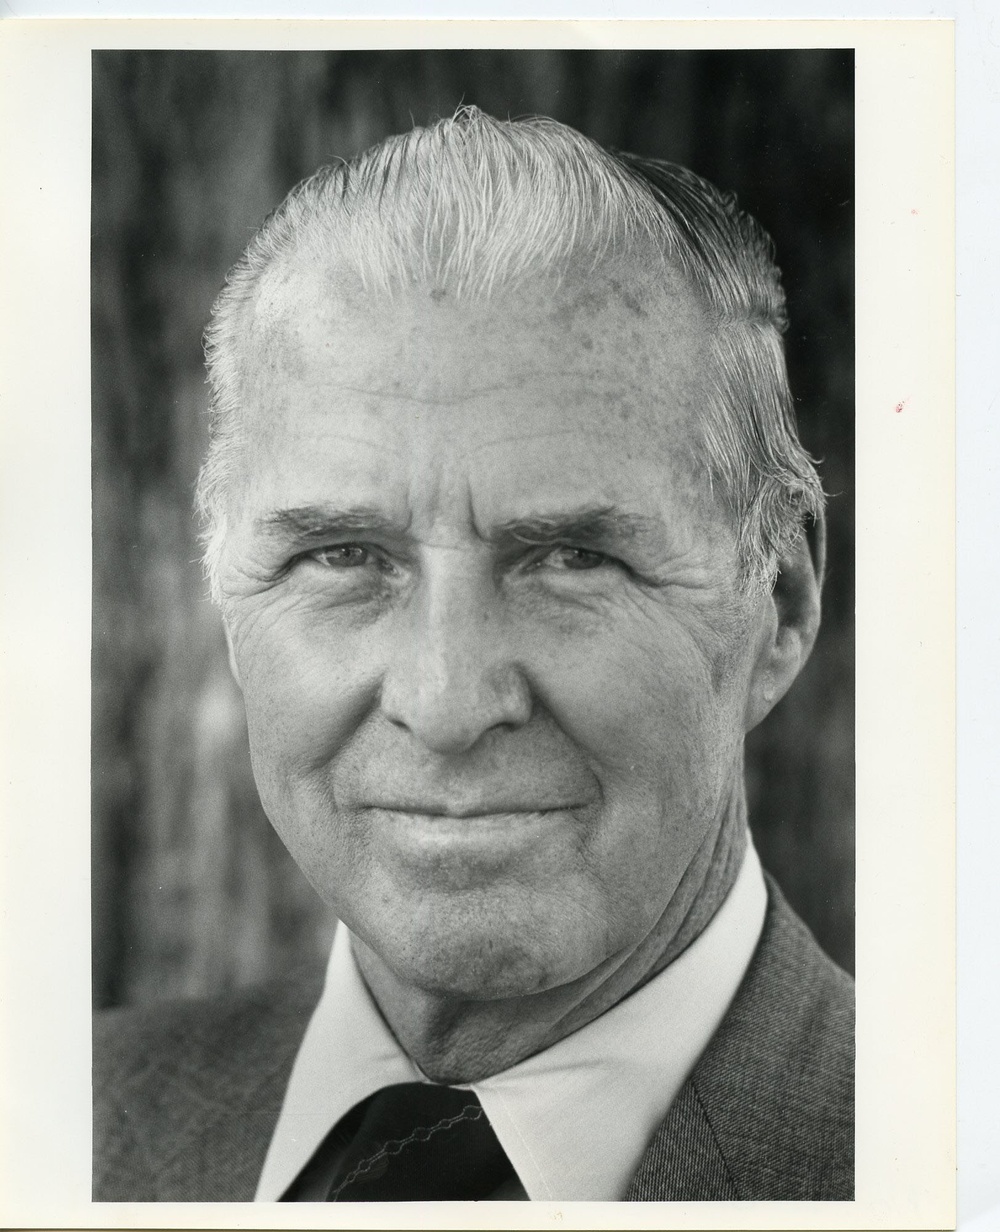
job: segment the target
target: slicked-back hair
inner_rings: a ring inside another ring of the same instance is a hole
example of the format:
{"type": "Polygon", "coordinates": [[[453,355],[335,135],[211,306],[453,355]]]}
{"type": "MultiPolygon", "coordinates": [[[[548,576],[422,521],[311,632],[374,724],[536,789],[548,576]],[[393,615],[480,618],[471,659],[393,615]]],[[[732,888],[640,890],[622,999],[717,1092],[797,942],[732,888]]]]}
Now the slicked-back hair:
{"type": "Polygon", "coordinates": [[[607,259],[652,251],[686,279],[701,301],[710,322],[708,393],[701,430],[710,482],[731,508],[737,528],[741,583],[749,589],[772,587],[780,559],[822,509],[823,495],[814,464],[799,442],[784,358],[785,299],[769,236],[730,196],[684,168],[662,161],[608,151],[574,130],[546,118],[499,122],[470,106],[452,117],[386,140],[350,161],[331,163],[297,186],[264,223],[228,276],[206,331],[206,354],[211,395],[209,451],[197,485],[206,567],[215,598],[220,598],[219,567],[227,532],[227,495],[241,449],[244,341],[254,313],[257,290],[266,271],[300,248],[352,275],[371,296],[388,296],[414,284],[446,289],[459,299],[486,298],[533,276],[597,267],[607,259]]]}

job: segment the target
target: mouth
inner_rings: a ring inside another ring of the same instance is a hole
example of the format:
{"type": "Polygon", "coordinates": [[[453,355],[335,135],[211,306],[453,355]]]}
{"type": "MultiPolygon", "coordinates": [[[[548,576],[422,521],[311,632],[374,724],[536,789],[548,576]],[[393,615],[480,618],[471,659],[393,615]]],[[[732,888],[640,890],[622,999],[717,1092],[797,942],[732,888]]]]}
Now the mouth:
{"type": "Polygon", "coordinates": [[[415,808],[410,805],[374,806],[366,810],[390,839],[393,847],[416,858],[467,855],[485,859],[502,858],[542,840],[563,823],[575,824],[572,805],[535,808],[502,806],[453,809],[430,807],[426,804],[415,808]]]}

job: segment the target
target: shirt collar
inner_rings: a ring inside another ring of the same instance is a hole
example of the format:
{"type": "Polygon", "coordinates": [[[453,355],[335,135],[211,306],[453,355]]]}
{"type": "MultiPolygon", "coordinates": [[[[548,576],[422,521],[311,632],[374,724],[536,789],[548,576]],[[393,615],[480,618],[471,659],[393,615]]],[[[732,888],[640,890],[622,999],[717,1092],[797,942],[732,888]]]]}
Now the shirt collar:
{"type": "MultiPolygon", "coordinates": [[[[766,890],[757,854],[748,840],[743,866],[728,896],[706,929],[680,956],[651,981],[598,1018],[547,1049],[490,1078],[469,1085],[479,1099],[530,1200],[620,1200],[652,1136],[725,1015],[759,941],[766,905],[766,890]]],[[[333,1126],[354,1105],[386,1084],[427,1080],[401,1048],[380,1015],[353,959],[348,929],[339,925],[335,936],[323,993],[300,1046],[256,1192],[256,1201],[277,1201],[333,1126]]]]}

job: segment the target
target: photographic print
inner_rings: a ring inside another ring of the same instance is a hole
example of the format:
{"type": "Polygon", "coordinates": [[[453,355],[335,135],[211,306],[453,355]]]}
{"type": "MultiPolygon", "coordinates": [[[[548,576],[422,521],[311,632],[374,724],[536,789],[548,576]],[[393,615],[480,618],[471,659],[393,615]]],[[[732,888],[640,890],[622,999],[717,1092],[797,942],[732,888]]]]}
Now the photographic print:
{"type": "Polygon", "coordinates": [[[806,50],[261,52],[95,51],[92,228],[94,363],[94,987],[98,1024],[95,1198],[127,1200],[656,1199],[850,1199],[853,1195],[853,278],[853,49],[806,50]],[[336,1017],[348,997],[383,1045],[382,1069],[336,1017]],[[343,918],[353,944],[321,979],[334,918],[343,918]],[[375,1092],[406,1078],[414,1109],[381,1111],[375,1092]],[[261,1087],[260,1054],[283,1058],[261,1087]],[[486,1152],[478,1188],[470,1174],[480,1144],[486,1152]],[[443,1124],[424,1145],[412,1133],[443,1124]]]}

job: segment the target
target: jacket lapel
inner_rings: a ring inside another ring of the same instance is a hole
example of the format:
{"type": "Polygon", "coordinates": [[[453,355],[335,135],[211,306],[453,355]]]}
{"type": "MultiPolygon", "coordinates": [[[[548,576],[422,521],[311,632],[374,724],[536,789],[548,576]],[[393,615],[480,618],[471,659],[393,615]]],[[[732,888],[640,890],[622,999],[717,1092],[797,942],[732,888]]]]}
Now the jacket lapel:
{"type": "Polygon", "coordinates": [[[737,1199],[738,1193],[725,1159],[694,1086],[690,1079],[684,1086],[650,1144],[625,1196],[626,1201],[701,1201],[737,1199]]]}
{"type": "Polygon", "coordinates": [[[809,932],[788,906],[777,887],[769,880],[769,905],[761,940],[728,1014],[649,1145],[626,1195],[627,1200],[772,1200],[847,1199],[853,1196],[853,989],[850,979],[823,954],[809,932]]]}
{"type": "Polygon", "coordinates": [[[280,987],[280,997],[261,998],[243,1005],[241,1015],[230,1023],[230,1029],[213,1040],[211,1057],[201,1050],[193,1055],[189,1069],[180,1064],[171,1075],[172,1105],[178,1111],[168,1139],[172,1145],[168,1159],[161,1156],[156,1171],[162,1200],[252,1201],[273,1131],[276,1124],[295,1057],[319,991],[319,983],[289,981],[280,987]]]}

